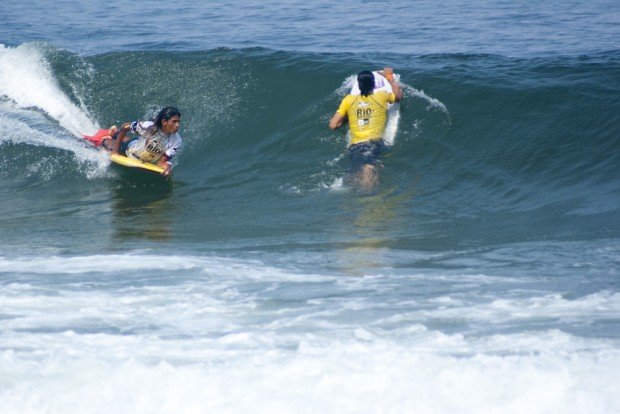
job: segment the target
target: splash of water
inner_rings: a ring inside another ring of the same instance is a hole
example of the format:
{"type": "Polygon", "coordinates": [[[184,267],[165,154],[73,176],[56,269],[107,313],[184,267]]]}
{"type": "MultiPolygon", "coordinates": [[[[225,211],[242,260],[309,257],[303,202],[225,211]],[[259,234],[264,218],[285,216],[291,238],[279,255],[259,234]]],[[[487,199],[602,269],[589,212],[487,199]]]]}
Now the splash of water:
{"type": "Polygon", "coordinates": [[[91,120],[85,108],[80,107],[71,101],[67,95],[62,91],[40,47],[34,44],[23,44],[15,48],[9,48],[0,44],[0,96],[4,96],[14,102],[20,108],[35,108],[57,121],[59,125],[77,137],[81,137],[82,133],[95,131],[99,126],[91,120]]]}

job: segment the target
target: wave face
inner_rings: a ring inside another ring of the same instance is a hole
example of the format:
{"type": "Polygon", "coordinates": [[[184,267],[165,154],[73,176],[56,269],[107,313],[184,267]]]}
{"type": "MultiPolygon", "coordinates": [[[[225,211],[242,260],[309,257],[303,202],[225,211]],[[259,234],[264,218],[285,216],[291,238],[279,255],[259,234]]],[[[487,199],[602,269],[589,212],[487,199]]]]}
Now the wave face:
{"type": "MultiPolygon", "coordinates": [[[[473,244],[481,245],[539,240],[580,240],[618,236],[620,184],[618,101],[618,53],[574,58],[509,59],[490,55],[434,55],[399,59],[394,63],[406,90],[394,143],[384,158],[380,187],[371,194],[363,194],[347,184],[349,162],[344,153],[347,135],[330,131],[326,125],[359,68],[374,68],[381,55],[369,60],[349,56],[280,52],[258,49],[193,52],[122,52],[83,57],[42,45],[29,44],[0,50],[0,130],[2,191],[18,195],[3,202],[2,215],[9,221],[46,217],[50,210],[67,211],[65,220],[78,223],[84,233],[99,232],[100,222],[120,213],[109,202],[123,204],[136,191],[148,199],[166,203],[170,196],[192,207],[175,212],[174,223],[162,217],[154,219],[175,242],[249,243],[253,246],[314,243],[326,246],[357,240],[362,232],[392,248],[446,249],[473,244]],[[127,186],[124,180],[135,179],[108,167],[105,158],[75,137],[104,125],[152,117],[163,104],[181,108],[185,146],[178,159],[173,186],[152,189],[150,183],[127,186]],[[74,203],[87,203],[89,214],[82,215],[74,203]]],[[[51,229],[34,224],[27,238],[46,238],[51,229]]],[[[74,239],[59,239],[59,246],[73,246],[74,239]]]]}

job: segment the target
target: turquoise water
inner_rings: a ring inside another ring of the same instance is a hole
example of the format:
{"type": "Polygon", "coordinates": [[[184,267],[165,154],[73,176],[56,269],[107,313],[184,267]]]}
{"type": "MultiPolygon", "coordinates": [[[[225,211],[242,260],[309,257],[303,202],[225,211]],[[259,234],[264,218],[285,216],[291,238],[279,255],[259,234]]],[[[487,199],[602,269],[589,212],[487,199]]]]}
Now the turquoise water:
{"type": "Polygon", "coordinates": [[[6,413],[368,412],[613,413],[620,411],[617,371],[620,367],[619,225],[620,221],[620,63],[617,2],[569,3],[449,2],[440,7],[431,2],[279,4],[275,2],[219,4],[112,2],[97,2],[8,2],[0,13],[6,23],[0,31],[0,233],[0,405],[6,413]],[[405,95],[393,145],[385,156],[379,187],[369,193],[347,184],[346,133],[330,131],[326,125],[359,69],[380,67],[391,64],[400,76],[405,95]],[[163,105],[177,105],[183,114],[181,132],[185,142],[171,182],[118,169],[77,137],[113,123],[150,118],[163,105]]]}

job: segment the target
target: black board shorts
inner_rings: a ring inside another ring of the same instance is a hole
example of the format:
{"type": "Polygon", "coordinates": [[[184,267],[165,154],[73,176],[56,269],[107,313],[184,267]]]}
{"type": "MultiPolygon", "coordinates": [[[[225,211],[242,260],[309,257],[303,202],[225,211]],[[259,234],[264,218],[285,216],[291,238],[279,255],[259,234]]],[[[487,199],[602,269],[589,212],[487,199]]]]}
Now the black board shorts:
{"type": "Polygon", "coordinates": [[[119,154],[127,156],[127,150],[130,143],[138,139],[137,137],[133,137],[132,139],[125,141],[122,142],[119,148],[119,154]]]}
{"type": "Polygon", "coordinates": [[[366,141],[349,146],[347,153],[352,163],[353,169],[358,169],[367,164],[374,165],[380,164],[379,156],[383,153],[386,148],[385,143],[383,139],[376,139],[374,140],[366,141]]]}

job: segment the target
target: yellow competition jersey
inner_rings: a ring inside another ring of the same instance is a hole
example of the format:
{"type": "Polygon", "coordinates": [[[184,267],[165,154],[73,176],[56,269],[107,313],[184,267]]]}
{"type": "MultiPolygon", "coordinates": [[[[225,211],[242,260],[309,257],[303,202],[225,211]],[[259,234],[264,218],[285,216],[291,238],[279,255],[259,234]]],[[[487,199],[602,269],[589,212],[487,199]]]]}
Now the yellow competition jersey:
{"type": "Polygon", "coordinates": [[[387,104],[395,102],[395,94],[384,91],[378,91],[368,96],[354,95],[347,95],[341,103],[337,111],[341,115],[348,118],[351,134],[351,145],[369,140],[382,138],[387,120],[387,104]]]}

